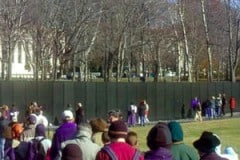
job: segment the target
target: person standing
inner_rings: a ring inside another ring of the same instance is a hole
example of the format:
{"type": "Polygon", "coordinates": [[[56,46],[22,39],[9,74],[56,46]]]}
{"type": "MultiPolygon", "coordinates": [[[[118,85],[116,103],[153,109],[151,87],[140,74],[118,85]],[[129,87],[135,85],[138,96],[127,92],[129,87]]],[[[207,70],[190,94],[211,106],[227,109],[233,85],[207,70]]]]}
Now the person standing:
{"type": "Polygon", "coordinates": [[[194,118],[194,120],[198,120],[199,118],[199,121],[202,121],[201,110],[201,105],[200,100],[196,97],[192,100],[191,104],[193,112],[194,118]]]}
{"type": "Polygon", "coordinates": [[[221,110],[222,102],[222,98],[221,94],[218,94],[218,95],[215,100],[216,109],[215,107],[216,116],[219,117],[221,116],[221,110]]]}
{"type": "Polygon", "coordinates": [[[140,122],[140,126],[145,126],[146,119],[145,118],[146,109],[145,100],[142,100],[139,105],[138,108],[138,113],[140,122]]]}
{"type": "Polygon", "coordinates": [[[59,150],[60,154],[59,152],[60,159],[63,155],[64,157],[64,152],[62,152],[67,145],[72,144],[77,144],[82,151],[82,159],[85,160],[95,160],[96,156],[96,155],[101,148],[98,144],[94,143],[91,138],[92,136],[92,128],[90,124],[85,122],[78,124],[77,129],[77,131],[75,135],[71,140],[67,140],[61,143],[61,150],[59,150]]]}
{"type": "Polygon", "coordinates": [[[209,103],[210,115],[210,119],[212,119],[216,117],[215,106],[215,98],[216,97],[212,96],[209,102],[211,103],[209,103]]]}
{"type": "Polygon", "coordinates": [[[142,154],[135,148],[126,143],[126,139],[128,131],[127,125],[126,125],[124,121],[120,120],[119,120],[112,122],[110,126],[109,127],[108,134],[110,138],[110,143],[106,145],[97,153],[96,160],[139,160],[143,160],[144,158],[142,154]]]}
{"type": "Polygon", "coordinates": [[[79,123],[85,122],[85,113],[84,109],[82,105],[83,104],[79,102],[79,104],[78,102],[76,106],[75,117],[76,115],[75,122],[77,124],[81,124],[79,123]]]}
{"type": "Polygon", "coordinates": [[[220,143],[220,141],[215,134],[214,134],[211,132],[205,131],[201,134],[200,138],[193,142],[193,146],[198,150],[198,153],[200,157],[200,160],[227,160],[227,159],[220,156],[216,153],[215,149],[220,143]]]}
{"type": "Polygon", "coordinates": [[[146,153],[145,151],[144,159],[147,160],[173,160],[173,156],[170,149],[172,144],[172,142],[171,133],[167,124],[168,123],[161,122],[152,127],[148,133],[147,138],[147,146],[148,146],[150,150],[149,149],[146,153]]]}
{"type": "Polygon", "coordinates": [[[222,97],[222,104],[221,109],[221,113],[224,117],[225,113],[225,109],[226,101],[226,97],[224,93],[223,92],[221,99],[222,97]]]}
{"type": "Polygon", "coordinates": [[[144,102],[144,103],[146,107],[145,114],[145,122],[148,123],[150,122],[148,118],[149,114],[149,106],[147,102],[146,101],[145,99],[144,102]]]}
{"type": "Polygon", "coordinates": [[[231,117],[233,117],[233,110],[235,109],[236,105],[236,101],[234,97],[232,95],[229,100],[229,104],[231,117]]]}
{"type": "Polygon", "coordinates": [[[131,102],[128,109],[128,125],[129,127],[133,126],[133,128],[136,124],[136,120],[137,106],[133,103],[131,102]]]}
{"type": "Polygon", "coordinates": [[[62,122],[63,122],[56,130],[53,136],[52,143],[52,145],[50,153],[51,160],[53,160],[57,159],[59,155],[59,151],[61,148],[61,143],[64,141],[71,139],[75,136],[77,130],[77,126],[75,122],[74,121],[73,113],[69,110],[64,110],[62,114],[62,122]]]}
{"type": "Polygon", "coordinates": [[[183,140],[184,136],[184,134],[181,126],[180,123],[179,123],[175,121],[171,121],[173,122],[169,122],[168,125],[169,128],[171,133],[172,139],[173,142],[171,147],[171,151],[175,160],[198,160],[199,158],[199,157],[195,149],[185,144],[183,140]]]}
{"type": "Polygon", "coordinates": [[[6,140],[6,136],[5,133],[6,129],[8,126],[10,122],[8,119],[7,113],[5,109],[6,108],[2,108],[1,110],[1,114],[2,116],[0,118],[0,160],[4,160],[4,148],[6,140]]]}

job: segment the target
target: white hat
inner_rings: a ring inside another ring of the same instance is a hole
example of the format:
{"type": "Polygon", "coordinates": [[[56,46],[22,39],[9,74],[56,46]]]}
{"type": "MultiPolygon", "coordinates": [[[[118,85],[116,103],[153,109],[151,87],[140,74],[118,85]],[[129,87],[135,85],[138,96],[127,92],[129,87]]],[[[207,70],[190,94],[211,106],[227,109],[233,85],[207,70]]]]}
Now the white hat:
{"type": "Polygon", "coordinates": [[[66,110],[64,111],[63,111],[62,115],[62,119],[65,120],[72,120],[73,118],[73,114],[70,110],[66,110]]]}
{"type": "Polygon", "coordinates": [[[81,104],[80,102],[76,104],[80,107],[82,107],[82,103],[81,104]]]}
{"type": "Polygon", "coordinates": [[[11,118],[12,122],[17,122],[18,121],[17,116],[12,116],[11,118]]]}

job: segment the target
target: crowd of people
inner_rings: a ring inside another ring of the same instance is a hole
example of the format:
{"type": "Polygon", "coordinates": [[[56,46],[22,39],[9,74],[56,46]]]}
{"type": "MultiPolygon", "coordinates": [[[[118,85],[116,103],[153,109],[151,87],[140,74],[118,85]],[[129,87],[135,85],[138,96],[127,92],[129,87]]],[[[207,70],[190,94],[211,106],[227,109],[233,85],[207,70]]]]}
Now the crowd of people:
{"type": "Polygon", "coordinates": [[[233,117],[233,112],[236,106],[236,99],[232,96],[230,97],[228,101],[227,100],[225,94],[219,94],[215,97],[216,96],[212,96],[208,99],[202,102],[200,100],[198,97],[194,97],[191,102],[191,110],[193,111],[194,119],[197,120],[201,121],[203,120],[202,116],[206,117],[205,118],[210,120],[213,119],[219,118],[225,116],[226,105],[229,104],[230,116],[233,117]]]}
{"type": "Polygon", "coordinates": [[[142,152],[139,147],[138,134],[130,129],[129,126],[134,126],[137,122],[137,118],[130,117],[139,113],[139,125],[143,127],[148,119],[149,106],[144,99],[137,107],[132,102],[129,108],[128,120],[125,122],[122,117],[121,111],[117,110],[111,110],[108,112],[107,119],[98,117],[88,120],[85,115],[84,108],[81,103],[76,103],[76,109],[68,108],[63,111],[61,117],[61,121],[50,140],[46,135],[46,129],[48,125],[48,119],[44,116],[42,107],[35,102],[31,103],[26,112],[24,121],[21,124],[18,120],[19,113],[14,107],[10,108],[4,104],[1,108],[0,125],[0,160],[144,160],[208,160],[237,160],[238,156],[231,147],[226,148],[224,153],[221,153],[221,147],[220,138],[212,132],[204,131],[198,140],[193,142],[193,147],[184,143],[184,134],[180,123],[176,121],[164,122],[159,122],[150,129],[146,137],[146,144],[150,150],[142,152]]]}
{"type": "Polygon", "coordinates": [[[149,113],[149,106],[147,102],[145,101],[147,100],[141,100],[139,104],[140,105],[137,105],[132,102],[130,104],[128,107],[127,122],[129,127],[133,127],[137,125],[138,123],[141,126],[145,126],[145,124],[150,122],[148,117],[149,113]]]}

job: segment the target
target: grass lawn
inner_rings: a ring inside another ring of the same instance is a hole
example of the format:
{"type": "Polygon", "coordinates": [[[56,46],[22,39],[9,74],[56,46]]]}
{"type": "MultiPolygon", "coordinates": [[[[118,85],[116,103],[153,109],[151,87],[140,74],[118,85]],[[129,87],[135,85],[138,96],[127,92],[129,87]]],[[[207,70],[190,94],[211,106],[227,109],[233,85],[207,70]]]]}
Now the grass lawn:
{"type": "MultiPolygon", "coordinates": [[[[240,118],[230,118],[228,119],[224,119],[208,121],[199,122],[195,122],[181,123],[182,126],[184,131],[184,142],[192,146],[192,143],[197,139],[198,139],[203,131],[210,131],[216,134],[220,137],[222,146],[222,151],[226,146],[230,146],[233,147],[236,152],[240,155],[240,118]]],[[[141,151],[145,151],[149,149],[148,148],[146,144],[146,137],[148,133],[149,130],[151,129],[152,125],[148,125],[144,127],[138,127],[130,128],[130,130],[137,132],[139,141],[139,148],[141,151]]]]}

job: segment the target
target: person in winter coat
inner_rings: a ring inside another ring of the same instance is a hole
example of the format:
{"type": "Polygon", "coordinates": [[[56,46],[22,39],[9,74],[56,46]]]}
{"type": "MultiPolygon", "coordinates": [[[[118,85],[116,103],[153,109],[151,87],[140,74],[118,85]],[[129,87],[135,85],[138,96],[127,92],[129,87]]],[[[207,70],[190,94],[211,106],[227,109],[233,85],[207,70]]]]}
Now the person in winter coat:
{"type": "Polygon", "coordinates": [[[78,124],[78,127],[77,132],[73,139],[65,141],[61,143],[61,147],[60,154],[59,152],[60,157],[64,156],[64,148],[69,144],[77,144],[82,151],[82,159],[85,160],[95,160],[97,152],[99,151],[101,147],[97,144],[93,142],[91,138],[92,136],[92,129],[90,124],[85,122],[83,123],[78,124]]]}
{"type": "Polygon", "coordinates": [[[193,142],[194,147],[198,150],[198,153],[200,157],[200,160],[227,160],[227,159],[222,157],[217,154],[215,150],[218,145],[220,144],[220,140],[218,139],[216,135],[215,136],[212,132],[206,131],[205,131],[201,134],[200,138],[193,142]]]}
{"type": "Polygon", "coordinates": [[[173,143],[171,147],[171,151],[175,160],[198,160],[199,158],[199,157],[195,149],[187,145],[183,142],[183,138],[184,136],[182,128],[180,124],[181,123],[179,123],[175,121],[171,121],[173,122],[169,122],[168,125],[169,128],[171,133],[173,143]]]}
{"type": "Polygon", "coordinates": [[[110,143],[106,145],[97,153],[96,160],[143,160],[144,158],[141,152],[138,151],[138,150],[127,143],[126,144],[126,139],[128,130],[127,126],[124,121],[120,120],[119,120],[112,122],[110,126],[109,127],[108,134],[110,138],[110,143]]]}
{"type": "Polygon", "coordinates": [[[76,144],[67,144],[65,148],[64,148],[62,152],[62,156],[61,160],[84,160],[82,157],[82,151],[80,147],[76,144]]]}
{"type": "Polygon", "coordinates": [[[74,121],[73,113],[69,110],[65,110],[62,114],[62,119],[63,123],[57,128],[53,136],[52,145],[50,154],[51,160],[55,160],[58,156],[59,158],[59,151],[61,148],[61,143],[64,141],[71,139],[75,136],[77,130],[77,126],[75,122],[74,121]]]}
{"type": "Polygon", "coordinates": [[[234,97],[232,96],[231,96],[229,101],[230,113],[232,118],[233,116],[233,110],[235,109],[236,105],[236,101],[234,97]]]}
{"type": "Polygon", "coordinates": [[[147,160],[173,160],[173,156],[170,149],[172,143],[171,134],[167,124],[162,122],[161,122],[152,127],[147,136],[147,146],[151,149],[145,153],[144,159],[147,160]]]}

